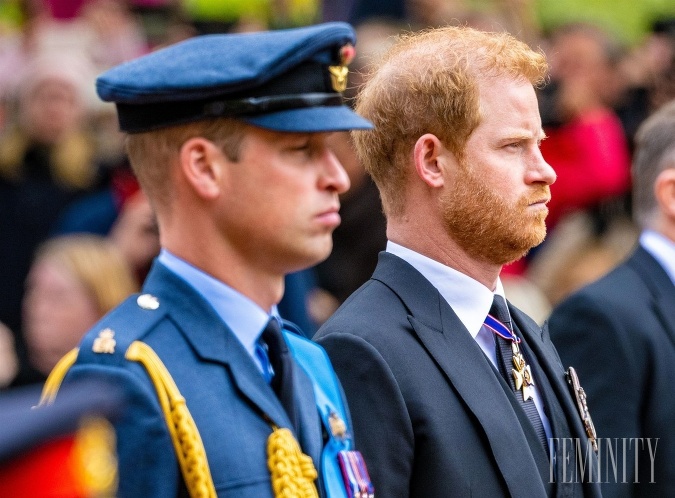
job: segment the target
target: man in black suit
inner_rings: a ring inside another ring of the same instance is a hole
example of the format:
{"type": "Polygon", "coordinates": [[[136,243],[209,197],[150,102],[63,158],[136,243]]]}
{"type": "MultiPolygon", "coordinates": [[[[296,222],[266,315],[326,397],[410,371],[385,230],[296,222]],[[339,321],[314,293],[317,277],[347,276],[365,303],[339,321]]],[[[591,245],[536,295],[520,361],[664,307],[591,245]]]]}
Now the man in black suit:
{"type": "Polygon", "coordinates": [[[543,134],[534,87],[542,82],[548,68],[543,56],[507,34],[489,34],[466,28],[448,27],[402,37],[386,54],[359,94],[356,108],[376,124],[373,132],[353,134],[359,156],[380,190],[387,221],[388,244],[371,279],[354,293],[314,337],[326,348],[344,388],[352,410],[355,436],[366,459],[378,497],[486,497],[599,496],[599,485],[587,482],[596,459],[556,352],[546,331],[505,301],[499,276],[502,265],[517,259],[544,239],[549,187],[556,175],[538,150],[543,134]]]}
{"type": "Polygon", "coordinates": [[[675,100],[644,121],[636,136],[636,149],[633,161],[633,207],[635,220],[642,230],[637,248],[629,258],[606,276],[575,293],[555,309],[550,319],[550,331],[563,359],[578,369],[589,399],[588,404],[595,419],[605,455],[609,456],[610,444],[613,458],[603,463],[601,477],[603,495],[613,497],[647,496],[654,497],[675,497],[675,398],[673,388],[675,369],[675,100]]]}

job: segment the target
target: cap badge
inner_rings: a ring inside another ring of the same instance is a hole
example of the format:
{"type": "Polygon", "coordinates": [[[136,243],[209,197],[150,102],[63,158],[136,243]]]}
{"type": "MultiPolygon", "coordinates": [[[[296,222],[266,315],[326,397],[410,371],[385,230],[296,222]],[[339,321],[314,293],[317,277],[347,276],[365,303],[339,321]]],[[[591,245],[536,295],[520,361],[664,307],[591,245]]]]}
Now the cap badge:
{"type": "Polygon", "coordinates": [[[157,298],[150,294],[143,294],[137,297],[137,302],[138,306],[143,309],[148,310],[154,310],[158,309],[160,304],[157,298]]]}
{"type": "Polygon", "coordinates": [[[92,350],[95,353],[100,353],[113,354],[115,351],[116,341],[114,338],[115,332],[109,328],[105,328],[99,332],[98,337],[94,340],[92,350]]]}
{"type": "Polygon", "coordinates": [[[332,86],[335,91],[341,93],[346,90],[347,82],[348,69],[347,67],[353,59],[355,55],[355,49],[353,45],[347,44],[340,49],[339,58],[340,56],[340,65],[329,66],[329,71],[330,73],[332,86]]]}

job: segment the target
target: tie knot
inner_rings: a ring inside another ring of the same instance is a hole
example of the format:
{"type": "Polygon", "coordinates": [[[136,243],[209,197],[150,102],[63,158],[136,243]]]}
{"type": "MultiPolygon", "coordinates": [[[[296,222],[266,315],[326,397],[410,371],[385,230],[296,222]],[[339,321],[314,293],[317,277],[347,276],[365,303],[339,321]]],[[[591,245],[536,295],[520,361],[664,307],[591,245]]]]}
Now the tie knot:
{"type": "Polygon", "coordinates": [[[495,318],[512,330],[510,315],[508,309],[506,301],[502,296],[495,294],[493,299],[493,303],[490,309],[489,313],[495,318]]]}
{"type": "Polygon", "coordinates": [[[261,334],[262,339],[267,342],[267,338],[276,338],[281,336],[281,329],[278,321],[274,316],[269,319],[266,325],[261,334]]]}
{"type": "Polygon", "coordinates": [[[273,316],[267,323],[256,343],[255,352],[262,369],[263,375],[268,382],[277,374],[281,372],[280,356],[285,349],[285,343],[278,320],[273,316]]]}

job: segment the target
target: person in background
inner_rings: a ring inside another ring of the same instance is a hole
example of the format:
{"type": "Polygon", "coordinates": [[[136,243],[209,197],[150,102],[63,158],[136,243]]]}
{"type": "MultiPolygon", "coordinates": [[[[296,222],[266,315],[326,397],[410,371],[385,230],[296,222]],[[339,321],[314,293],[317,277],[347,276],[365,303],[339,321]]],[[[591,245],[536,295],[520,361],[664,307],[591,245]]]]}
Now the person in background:
{"type": "Polygon", "coordinates": [[[506,33],[487,33],[469,28],[446,27],[403,36],[390,48],[359,93],[355,109],[374,123],[374,130],[353,133],[358,155],[379,188],[387,221],[388,243],[370,280],[353,293],[318,332],[314,339],[325,348],[340,378],[353,413],[355,436],[368,463],[376,491],[385,497],[546,496],[601,496],[590,472],[580,479],[578,470],[596,461],[591,449],[594,434],[587,434],[549,334],[521,311],[507,303],[499,276],[502,265],[519,258],[544,239],[549,187],[557,178],[538,150],[543,134],[534,86],[542,83],[548,69],[544,56],[506,33]],[[559,443],[564,438],[575,438],[589,455],[583,462],[559,443]]]}
{"type": "Polygon", "coordinates": [[[603,203],[626,196],[630,187],[630,158],[628,144],[621,122],[611,106],[613,84],[617,79],[612,67],[618,54],[609,36],[593,25],[575,23],[559,27],[553,34],[547,51],[550,55],[550,82],[540,92],[542,118],[547,139],[542,142],[541,148],[544,159],[556,170],[557,182],[552,186],[547,225],[551,231],[567,215],[576,210],[588,211],[603,203]]]}
{"type": "Polygon", "coordinates": [[[569,23],[559,26],[550,37],[547,52],[550,56],[550,81],[538,93],[544,131],[548,137],[540,144],[543,157],[556,170],[557,180],[551,187],[551,199],[547,221],[548,236],[545,242],[516,264],[508,267],[511,273],[524,276],[538,287],[553,306],[572,291],[605,273],[622,259],[632,244],[614,247],[611,241],[619,236],[631,237],[629,209],[630,171],[629,142],[621,121],[613,107],[624,92],[626,83],[619,70],[621,51],[617,41],[596,25],[585,23],[569,23]]]}
{"type": "MultiPolygon", "coordinates": [[[[350,190],[341,195],[341,224],[333,234],[333,250],[328,258],[315,267],[317,287],[311,295],[309,310],[319,326],[359,287],[368,280],[377,263],[378,254],[386,245],[386,224],[377,188],[359,160],[348,132],[333,134],[329,139],[330,146],[345,168],[350,180],[350,190]]],[[[403,31],[402,23],[379,19],[362,23],[356,28],[359,50],[352,65],[355,70],[351,72],[346,94],[352,104],[363,81],[367,65],[377,60],[391,44],[397,35],[403,31]]]]}
{"type": "Polygon", "coordinates": [[[19,372],[19,363],[15,345],[14,332],[5,325],[0,322],[0,389],[6,388],[16,377],[19,372]]]}
{"type": "MultiPolygon", "coordinates": [[[[86,331],[106,314],[138,289],[135,279],[122,253],[112,242],[100,236],[80,234],[51,238],[39,247],[27,278],[23,303],[23,335],[27,348],[29,365],[37,373],[31,380],[37,381],[44,380],[59,360],[80,342],[86,331]]],[[[17,378],[13,386],[28,383],[28,378],[17,378]]],[[[30,372],[22,372],[22,376],[29,376],[30,372]]]]}
{"type": "MultiPolygon", "coordinates": [[[[21,73],[18,80],[15,118],[0,137],[0,245],[0,320],[16,333],[21,329],[21,304],[24,282],[33,258],[35,249],[50,236],[53,225],[68,204],[88,192],[96,181],[97,172],[95,147],[86,127],[87,98],[88,90],[84,87],[93,81],[92,69],[85,59],[69,54],[37,56],[21,73]]],[[[23,352],[21,337],[17,336],[17,348],[23,352]]]]}
{"type": "Polygon", "coordinates": [[[90,329],[78,347],[63,357],[46,382],[42,405],[56,399],[59,384],[66,386],[81,379],[103,378],[126,387],[131,402],[116,426],[119,467],[119,496],[161,497],[183,495],[270,498],[274,496],[344,496],[356,484],[354,492],[367,493],[362,482],[342,478],[341,466],[363,476],[363,461],[353,447],[351,425],[340,386],[324,352],[278,316],[277,304],[284,293],[284,275],[313,266],[328,256],[332,246],[332,232],[339,223],[339,195],[349,188],[348,176],[326,143],[331,132],[373,127],[341,102],[355,41],[353,29],[345,23],[330,23],[303,28],[255,33],[203,36],[178,43],[111,69],[98,78],[97,87],[101,99],[115,103],[130,162],[156,216],[162,248],[143,285],[142,294],[131,296],[90,329]]]}
{"type": "Polygon", "coordinates": [[[618,473],[610,468],[602,481],[603,496],[612,497],[652,496],[666,497],[675,495],[675,469],[672,464],[675,454],[675,402],[672,395],[672,380],[675,375],[675,101],[671,101],[644,122],[636,134],[636,148],[632,166],[633,186],[633,216],[641,231],[639,243],[630,257],[607,275],[575,293],[553,310],[549,323],[550,332],[564,362],[574,365],[579,371],[600,436],[612,444],[611,451],[616,462],[631,462],[618,473]],[[624,448],[625,441],[633,444],[624,448]]]}

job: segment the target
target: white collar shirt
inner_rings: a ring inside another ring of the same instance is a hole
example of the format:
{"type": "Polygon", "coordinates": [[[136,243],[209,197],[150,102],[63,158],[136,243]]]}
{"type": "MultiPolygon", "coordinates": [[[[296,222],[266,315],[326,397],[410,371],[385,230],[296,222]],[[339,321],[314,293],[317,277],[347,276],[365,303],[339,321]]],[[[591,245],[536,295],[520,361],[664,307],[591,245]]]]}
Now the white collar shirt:
{"type": "MultiPolygon", "coordinates": [[[[387,241],[386,251],[399,257],[407,262],[426,278],[438,291],[450,306],[498,372],[494,335],[488,328],[484,326],[484,321],[492,305],[493,299],[495,294],[505,297],[504,289],[501,280],[497,280],[496,287],[494,292],[474,279],[452,268],[396,243],[387,241]]],[[[552,437],[549,421],[545,414],[542,398],[535,380],[534,402],[538,411],[548,439],[552,437]]]]}
{"type": "Polygon", "coordinates": [[[639,243],[648,253],[654,257],[668,275],[675,286],[675,243],[663,235],[653,230],[644,230],[640,236],[639,243]]]}

